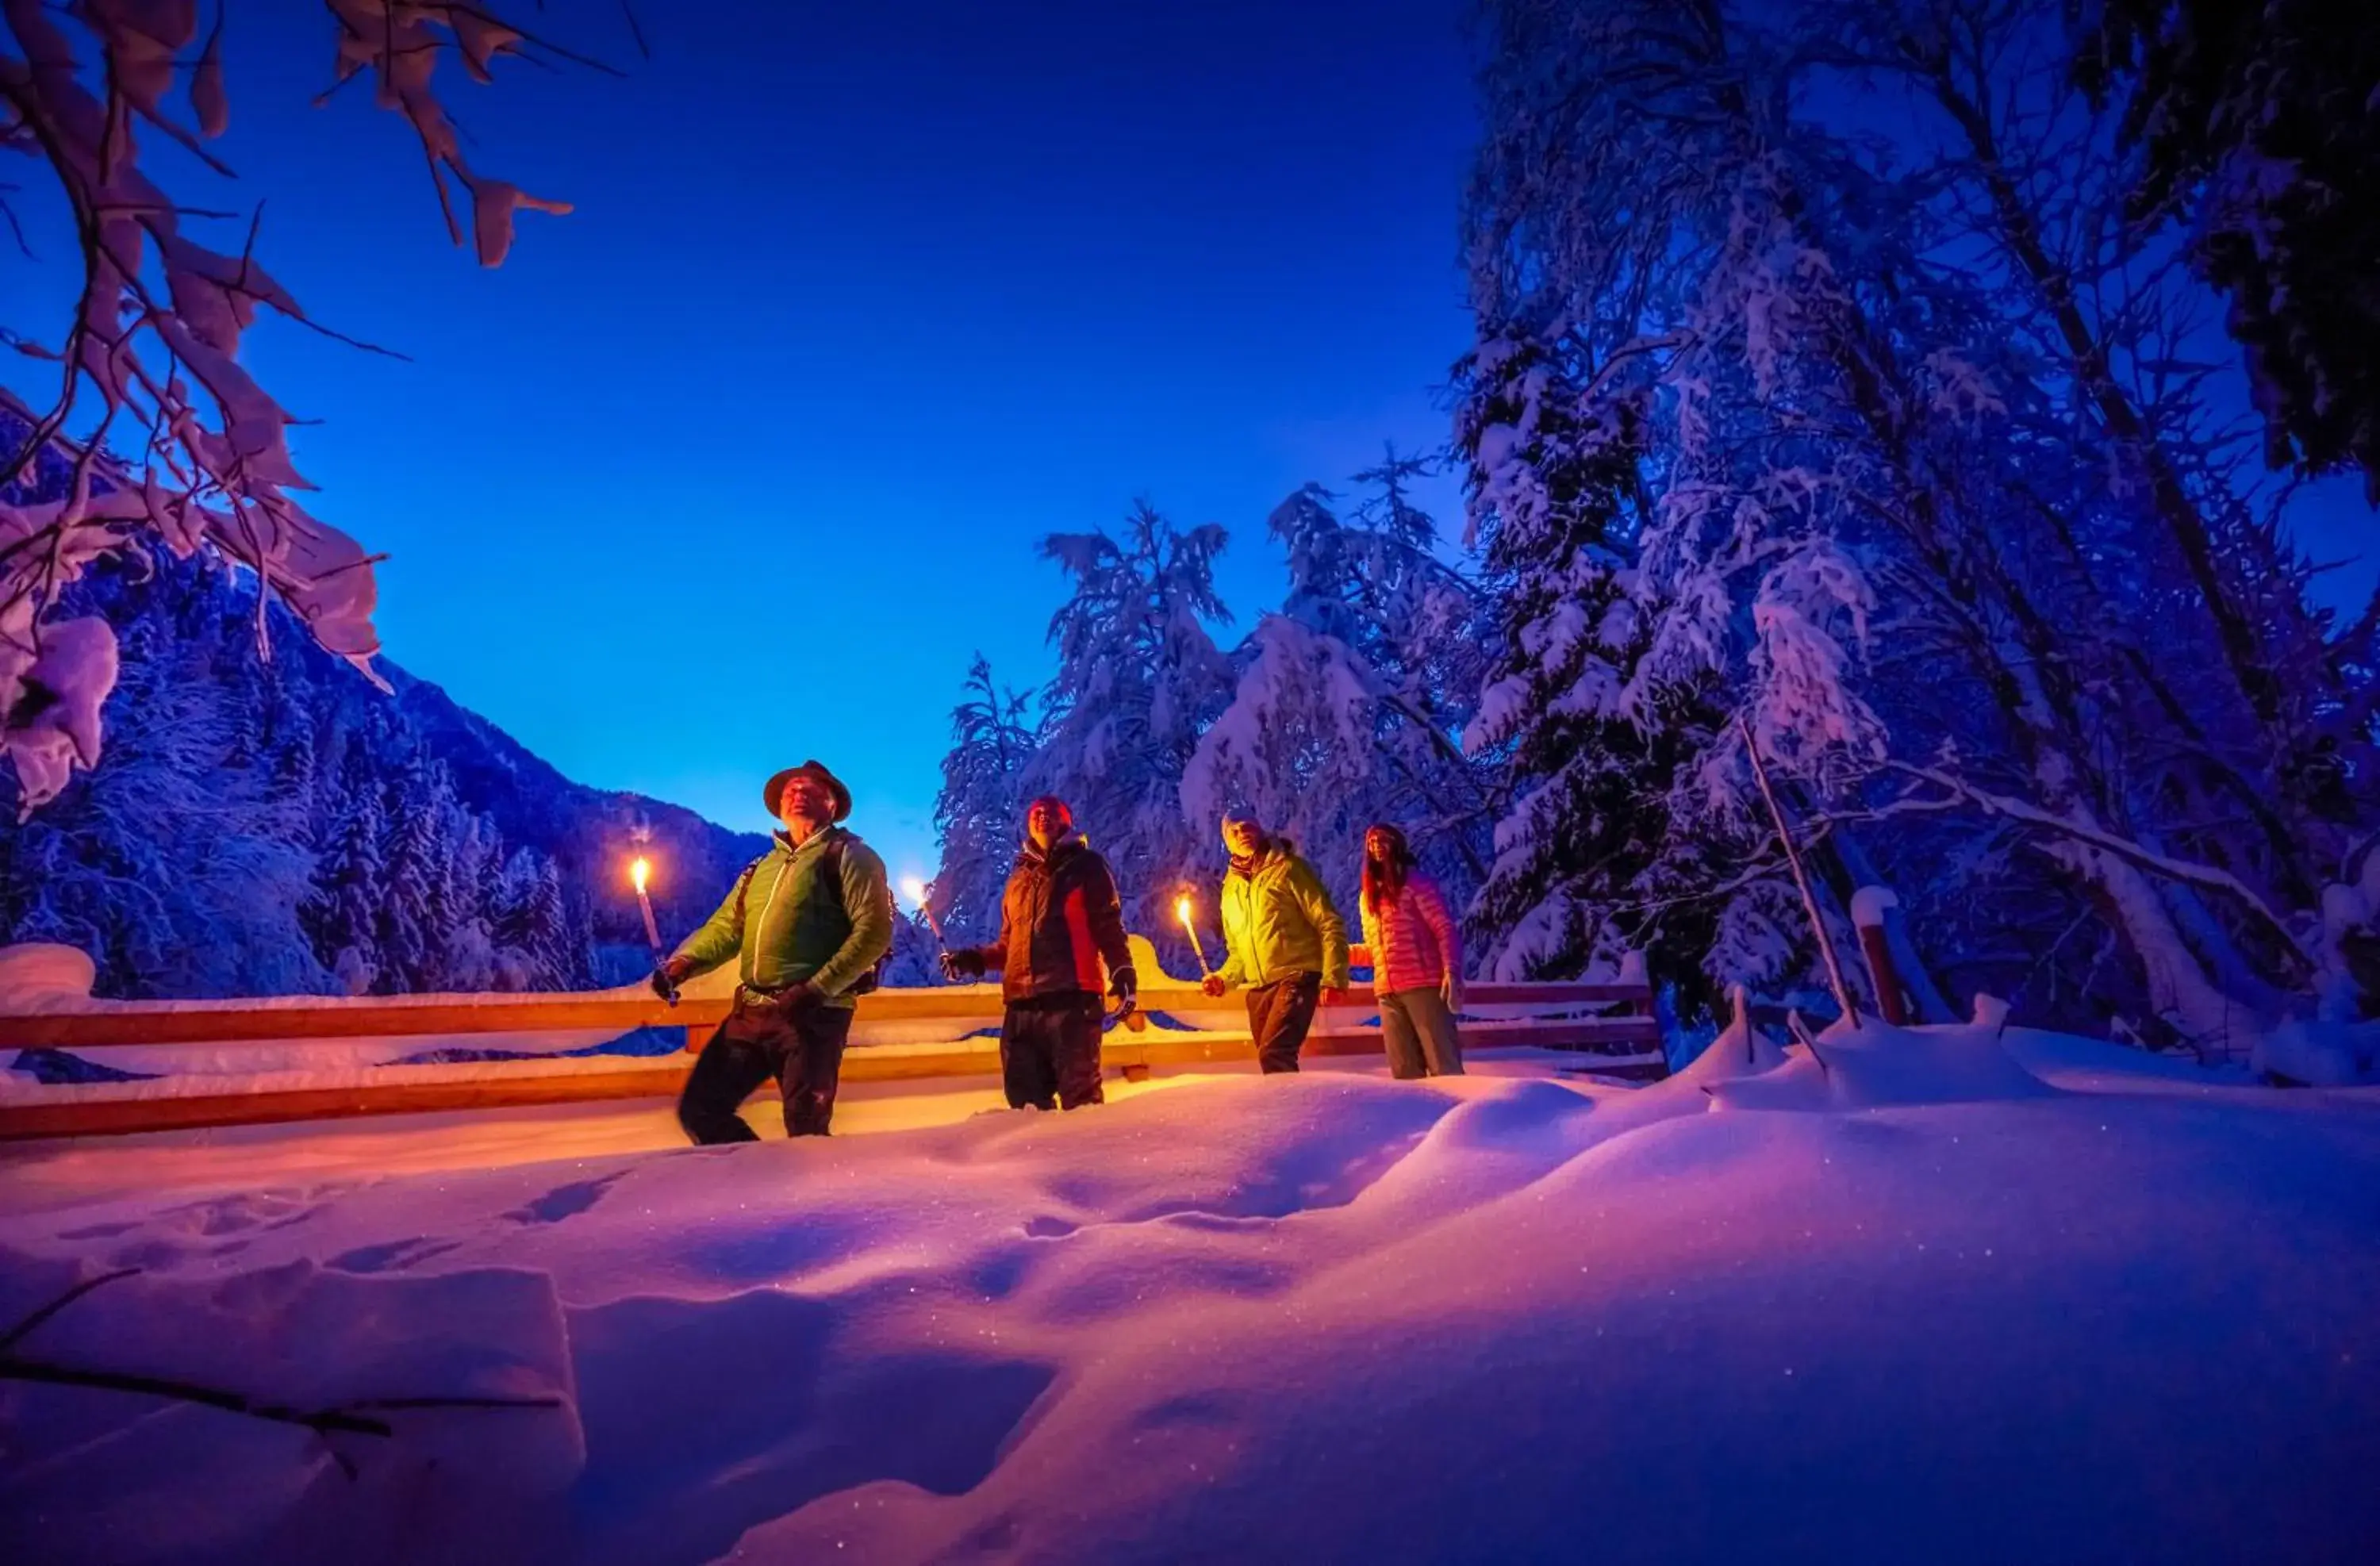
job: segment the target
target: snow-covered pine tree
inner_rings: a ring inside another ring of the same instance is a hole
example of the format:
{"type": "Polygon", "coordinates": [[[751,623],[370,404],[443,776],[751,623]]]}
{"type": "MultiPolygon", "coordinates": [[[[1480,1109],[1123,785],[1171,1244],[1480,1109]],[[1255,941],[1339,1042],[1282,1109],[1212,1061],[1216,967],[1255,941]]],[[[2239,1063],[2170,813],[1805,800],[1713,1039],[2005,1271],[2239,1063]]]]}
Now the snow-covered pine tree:
{"type": "MultiPolygon", "coordinates": [[[[1466,738],[1474,752],[1505,771],[1514,790],[1510,810],[1496,823],[1494,865],[1475,904],[1471,920],[1488,938],[1482,970],[1511,979],[1615,974],[1630,952],[1647,956],[1650,975],[1692,1015],[1706,1011],[1714,990],[1701,970],[1719,943],[1712,900],[1684,894],[1690,883],[1721,879],[1693,837],[1670,820],[1670,797],[1678,772],[1721,721],[1692,679],[1667,686],[1631,678],[1648,648],[1634,545],[1642,519],[1643,414],[1627,399],[1590,408],[1548,346],[1517,334],[1485,343],[1463,366],[1456,439],[1468,466],[1470,528],[1500,623],[1496,657],[1466,738]]],[[[1747,978],[1745,953],[1730,948],[1715,965],[1719,977],[1747,978]]]]}
{"type": "Polygon", "coordinates": [[[948,940],[954,944],[982,944],[996,936],[1002,890],[1021,839],[1024,778],[1038,751],[1038,738],[1027,717],[1027,697],[995,684],[987,660],[978,651],[970,665],[960,702],[952,713],[953,748],[945,755],[934,818],[940,843],[940,864],[929,888],[930,903],[948,940]]]}
{"type": "Polygon", "coordinates": [[[380,846],[384,832],[379,789],[373,780],[348,778],[341,793],[341,806],[330,838],[317,864],[312,892],[304,912],[316,953],[345,994],[374,993],[385,965],[380,950],[380,925],[385,900],[386,874],[380,846]]]}
{"type": "Polygon", "coordinates": [[[1216,821],[1228,807],[1246,807],[1299,845],[1334,892],[1351,905],[1360,878],[1364,828],[1378,819],[1402,824],[1426,867],[1460,907],[1486,874],[1486,838],[1498,804],[1493,773],[1464,756],[1457,739],[1478,684],[1483,615],[1468,583],[1435,555],[1436,525],[1410,498],[1410,485],[1432,470],[1427,460],[1399,456],[1390,447],[1381,465],[1354,476],[1366,492],[1352,520],[1342,520],[1332,492],[1309,483],[1274,510],[1268,526],[1286,550],[1291,585],[1281,611],[1263,617],[1232,658],[1240,670],[1231,703],[1201,737],[1184,775],[1182,802],[1193,821],[1216,821]]]}
{"type": "Polygon", "coordinates": [[[540,960],[539,988],[561,989],[583,987],[591,979],[589,956],[593,942],[583,904],[575,913],[564,887],[560,868],[552,858],[540,856],[536,868],[536,880],[528,928],[526,950],[540,960]]]}
{"type": "Polygon", "coordinates": [[[1784,101],[1772,58],[1736,37],[1736,19],[1721,6],[1512,4],[1488,6],[1488,127],[1471,185],[1467,238],[1481,346],[1465,366],[1457,436],[1467,458],[1474,535],[1491,550],[1491,581],[1505,601],[1506,646],[1471,737],[1515,765],[1515,807],[1498,830],[1499,867],[1478,910],[1500,967],[1517,975],[1609,964],[1635,947],[1694,1003],[1718,985],[1794,986],[1812,949],[1779,915],[1791,899],[1740,769],[1739,716],[1776,746],[1813,733],[1864,746],[1872,725],[1812,629],[1860,610],[1861,581],[1808,503],[1819,486],[1796,480],[1795,455],[1758,448],[1713,400],[1719,388],[1778,371],[1771,345],[1794,329],[1793,295],[1818,280],[1800,249],[1770,234],[1783,153],[1771,120],[1784,101]]]}
{"type": "Polygon", "coordinates": [[[515,849],[504,866],[490,924],[496,989],[516,991],[566,988],[577,965],[570,951],[566,915],[559,877],[552,860],[526,847],[515,849]]]}
{"type": "Polygon", "coordinates": [[[1234,673],[1207,627],[1230,618],[1213,586],[1212,567],[1227,539],[1219,525],[1180,529],[1142,501],[1127,519],[1122,542],[1105,532],[1050,535],[1042,551],[1070,577],[1075,590],[1050,624],[1059,666],[1045,693],[1042,745],[1026,771],[1026,795],[1056,794],[1070,801],[1080,827],[1114,868],[1129,929],[1151,938],[1178,971],[1188,971],[1189,950],[1172,917],[1172,899],[1185,883],[1209,894],[1222,857],[1215,822],[1186,819],[1180,787],[1199,737],[1230,700],[1234,673]]]}
{"type": "Polygon", "coordinates": [[[386,961],[379,987],[384,993],[435,989],[443,977],[455,902],[451,879],[452,844],[448,834],[452,789],[442,768],[418,756],[408,760],[390,781],[384,798],[385,892],[379,923],[380,946],[386,961]]]}
{"type": "Polygon", "coordinates": [[[581,989],[595,985],[631,981],[642,969],[601,971],[597,965],[603,949],[599,946],[592,901],[583,886],[561,878],[557,866],[557,880],[561,880],[564,922],[555,973],[556,988],[581,989]]]}
{"type": "Polygon", "coordinates": [[[498,951],[492,927],[504,890],[504,846],[492,823],[450,796],[445,805],[443,834],[449,849],[443,881],[446,902],[437,987],[475,992],[497,988],[498,951]]]}
{"type": "Polygon", "coordinates": [[[923,988],[941,983],[938,948],[931,930],[923,919],[904,909],[896,908],[892,942],[881,970],[881,983],[890,988],[923,988]]]}

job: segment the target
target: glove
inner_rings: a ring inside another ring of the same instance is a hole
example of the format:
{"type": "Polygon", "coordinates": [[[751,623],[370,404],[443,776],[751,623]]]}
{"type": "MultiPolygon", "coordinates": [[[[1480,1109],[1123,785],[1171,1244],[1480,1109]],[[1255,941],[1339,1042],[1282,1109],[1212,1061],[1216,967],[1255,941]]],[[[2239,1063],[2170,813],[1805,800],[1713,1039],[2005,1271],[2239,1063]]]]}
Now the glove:
{"type": "Polygon", "coordinates": [[[987,969],[981,953],[972,950],[944,952],[941,957],[941,971],[945,980],[953,982],[979,980],[987,969]]]}
{"type": "Polygon", "coordinates": [[[1209,973],[1202,979],[1201,989],[1206,995],[1212,997],[1220,997],[1226,993],[1228,987],[1225,980],[1219,975],[1209,973]]]}
{"type": "Polygon", "coordinates": [[[1130,966],[1117,968],[1112,974],[1109,995],[1118,1002],[1114,1014],[1120,1018],[1133,1013],[1136,1006],[1137,983],[1135,971],[1130,966]]]}
{"type": "Polygon", "coordinates": [[[674,956],[658,965],[650,977],[650,985],[657,996],[666,1001],[674,1000],[677,988],[687,975],[687,965],[674,956]]]}
{"type": "Polygon", "coordinates": [[[780,1011],[789,1017],[823,1002],[825,993],[810,981],[805,980],[780,995],[777,1003],[780,1011]]]}
{"type": "Polygon", "coordinates": [[[1351,991],[1347,987],[1342,986],[1332,988],[1326,988],[1320,992],[1319,1004],[1326,1006],[1336,1006],[1347,1004],[1350,1001],[1351,991]]]}

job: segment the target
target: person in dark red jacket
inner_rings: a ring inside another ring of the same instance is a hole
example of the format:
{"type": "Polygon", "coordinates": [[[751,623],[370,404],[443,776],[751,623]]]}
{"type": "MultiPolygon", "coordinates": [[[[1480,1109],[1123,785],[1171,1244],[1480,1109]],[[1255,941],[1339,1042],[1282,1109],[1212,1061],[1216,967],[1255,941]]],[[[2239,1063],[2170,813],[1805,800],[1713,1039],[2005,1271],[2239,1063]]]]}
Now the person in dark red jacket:
{"type": "Polygon", "coordinates": [[[1032,802],[1026,813],[1026,839],[1003,892],[1001,931],[988,946],[952,950],[941,958],[947,978],[979,978],[989,968],[1001,971],[1005,1005],[1001,1048],[1004,1088],[1010,1107],[1073,1108],[1103,1102],[1100,1049],[1103,990],[1118,999],[1120,1014],[1135,1004],[1136,987],[1115,883],[1108,865],[1075,830],[1069,807],[1061,799],[1047,795],[1032,802]]]}

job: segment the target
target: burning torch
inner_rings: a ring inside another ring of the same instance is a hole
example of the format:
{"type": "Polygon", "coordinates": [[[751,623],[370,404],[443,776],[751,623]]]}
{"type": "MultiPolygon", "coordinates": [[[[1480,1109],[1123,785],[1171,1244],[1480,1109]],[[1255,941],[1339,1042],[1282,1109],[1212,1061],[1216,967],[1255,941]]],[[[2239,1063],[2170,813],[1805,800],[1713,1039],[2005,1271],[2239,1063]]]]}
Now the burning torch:
{"type": "Polygon", "coordinates": [[[918,878],[910,877],[904,880],[903,890],[916,905],[918,913],[924,917],[937,942],[938,949],[947,951],[946,941],[938,919],[930,908],[926,883],[918,878]]]}
{"type": "Polygon", "coordinates": [[[1200,968],[1202,981],[1211,976],[1211,970],[1204,955],[1203,947],[1194,922],[1192,898],[1185,892],[1177,899],[1176,911],[1179,919],[1188,936],[1200,968]]]}
{"type": "MultiPolygon", "coordinates": [[[[648,891],[650,868],[649,860],[640,855],[630,865],[630,877],[639,905],[644,927],[654,959],[656,974],[665,972],[666,955],[662,943],[648,891]]],[[[671,1006],[677,1004],[678,993],[674,984],[666,988],[666,1000],[671,1006]]]]}

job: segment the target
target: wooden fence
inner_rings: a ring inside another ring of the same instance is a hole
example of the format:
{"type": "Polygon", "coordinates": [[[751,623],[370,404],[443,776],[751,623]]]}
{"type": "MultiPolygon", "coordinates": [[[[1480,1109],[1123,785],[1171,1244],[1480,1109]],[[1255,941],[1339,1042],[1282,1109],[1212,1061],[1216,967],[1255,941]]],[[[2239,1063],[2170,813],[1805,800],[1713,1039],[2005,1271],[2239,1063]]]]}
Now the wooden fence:
{"type": "MultiPolygon", "coordinates": [[[[726,997],[683,998],[678,1004],[617,995],[419,996],[362,1002],[106,1002],[75,1011],[0,1015],[0,1048],[98,1051],[131,1046],[265,1044],[298,1040],[577,1031],[630,1032],[640,1027],[685,1028],[690,1051],[728,1013],[726,997]]],[[[79,1096],[57,1102],[0,1104],[0,1139],[125,1133],[353,1116],[674,1096],[692,1062],[683,1054],[616,1069],[556,1071],[533,1061],[466,1080],[377,1081],[345,1087],[156,1097],[79,1096]]],[[[1477,984],[1466,989],[1465,1050],[1523,1046],[1581,1051],[1581,1064],[1628,1078],[1659,1077],[1666,1070],[1648,992],[1640,984],[1477,984]]],[[[988,1038],[927,1044],[855,1044],[844,1056],[844,1082],[982,1075],[998,1072],[997,1046],[988,1038]]],[[[1139,1034],[1119,1028],[1106,1038],[1105,1064],[1132,1076],[1156,1067],[1253,1059],[1253,1044],[1245,1031],[1178,1032],[1153,1026],[1139,1034]]],[[[995,1027],[1002,1011],[996,990],[955,989],[881,991],[860,1000],[857,1023],[963,1021],[995,1027]]],[[[1305,1047],[1313,1055],[1378,1054],[1382,1048],[1372,999],[1361,990],[1349,1004],[1323,1010],[1305,1047]]],[[[1152,986],[1139,994],[1145,1012],[1227,1013],[1237,1005],[1181,986],[1152,986]]]]}

